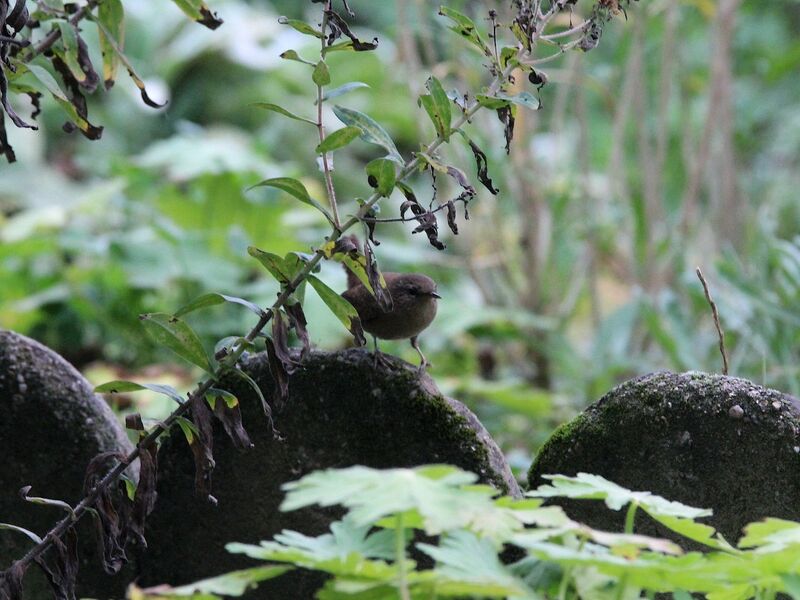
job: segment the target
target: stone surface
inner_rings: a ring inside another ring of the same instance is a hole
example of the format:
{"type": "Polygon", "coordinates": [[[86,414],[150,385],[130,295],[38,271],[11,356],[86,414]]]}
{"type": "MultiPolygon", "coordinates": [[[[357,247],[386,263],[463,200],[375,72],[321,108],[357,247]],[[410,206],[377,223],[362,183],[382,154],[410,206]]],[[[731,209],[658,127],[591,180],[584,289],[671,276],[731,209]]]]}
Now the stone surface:
{"type": "MultiPolygon", "coordinates": [[[[576,475],[579,471],[597,474],[631,489],[651,492],[698,507],[714,509],[714,516],[704,520],[718,529],[732,543],[740,537],[743,525],[769,516],[800,520],[800,421],[797,400],[778,391],[767,389],[743,379],[700,373],[663,373],[650,374],[619,385],[571,422],[560,427],[545,444],[529,472],[528,485],[533,488],[543,483],[542,474],[576,475]]],[[[601,501],[576,501],[563,504],[573,518],[603,529],[622,531],[624,515],[607,510],[601,501]]],[[[636,524],[636,532],[664,535],[640,510],[636,524]]]]}
{"type": "MultiPolygon", "coordinates": [[[[215,433],[213,491],[219,505],[212,506],[193,496],[194,466],[186,441],[179,435],[173,435],[159,449],[159,501],[148,523],[149,550],[144,560],[142,584],[183,583],[251,565],[244,556],[225,553],[224,544],[231,541],[257,542],[289,528],[311,535],[325,533],[331,520],[339,517],[338,510],[313,508],[285,513],[277,511],[283,497],[280,485],[317,469],[344,467],[357,464],[378,468],[412,466],[429,463],[450,463],[479,474],[482,480],[514,495],[520,492],[500,451],[474,415],[459,402],[443,397],[427,375],[420,376],[406,363],[393,359],[394,369],[375,369],[371,355],[356,349],[336,353],[312,353],[290,380],[290,398],[284,409],[275,413],[275,424],[284,440],[273,440],[254,394],[241,385],[234,388],[242,403],[244,425],[256,447],[248,452],[238,452],[219,430],[215,433]]],[[[317,575],[297,572],[263,584],[246,598],[311,598],[321,581],[317,575]]],[[[264,355],[254,355],[242,364],[270,400],[273,386],[264,355]]]]}
{"type": "MultiPolygon", "coordinates": [[[[109,451],[130,451],[131,445],[107,404],[92,392],[92,388],[79,372],[56,353],[27,337],[5,330],[0,330],[0,457],[0,521],[22,526],[42,535],[64,514],[61,510],[25,503],[17,493],[22,486],[32,485],[31,495],[64,500],[74,505],[81,498],[85,469],[90,460],[99,453],[109,451]]],[[[99,563],[93,525],[88,518],[78,525],[81,544],[81,563],[79,575],[79,596],[108,597],[112,594],[121,597],[125,582],[105,575],[99,563]]],[[[0,531],[0,571],[24,554],[32,544],[27,538],[9,531],[0,531]]],[[[26,598],[31,600],[52,597],[49,588],[36,569],[30,569],[25,581],[26,598]]]]}

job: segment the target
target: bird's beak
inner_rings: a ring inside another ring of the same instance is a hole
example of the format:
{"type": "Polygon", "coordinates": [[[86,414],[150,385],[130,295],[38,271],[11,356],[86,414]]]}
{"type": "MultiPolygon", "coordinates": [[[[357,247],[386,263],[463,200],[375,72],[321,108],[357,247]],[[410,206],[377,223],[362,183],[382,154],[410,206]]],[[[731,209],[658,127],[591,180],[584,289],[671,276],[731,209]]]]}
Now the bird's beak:
{"type": "Polygon", "coordinates": [[[437,299],[441,299],[442,297],[441,295],[434,291],[435,292],[431,292],[430,295],[431,296],[437,299]]]}

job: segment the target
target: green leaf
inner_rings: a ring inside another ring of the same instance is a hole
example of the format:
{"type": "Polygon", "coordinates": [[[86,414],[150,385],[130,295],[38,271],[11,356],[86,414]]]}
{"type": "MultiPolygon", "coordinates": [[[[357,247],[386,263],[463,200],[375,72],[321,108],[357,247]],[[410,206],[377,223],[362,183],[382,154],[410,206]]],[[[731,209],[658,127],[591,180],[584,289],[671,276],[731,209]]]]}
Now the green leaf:
{"type": "Polygon", "coordinates": [[[428,114],[438,134],[444,141],[448,141],[450,136],[450,126],[452,117],[450,100],[438,79],[432,76],[426,81],[426,86],[431,94],[420,96],[419,101],[428,114]]]}
{"type": "Polygon", "coordinates": [[[213,370],[200,340],[196,333],[182,320],[164,313],[147,313],[139,317],[147,331],[157,343],[166,347],[179,356],[212,374],[213,370]]]}
{"type": "Polygon", "coordinates": [[[321,212],[327,218],[329,222],[332,222],[332,217],[324,206],[317,200],[311,197],[303,184],[299,181],[295,179],[286,177],[278,177],[264,180],[248,188],[247,191],[261,187],[270,187],[279,189],[289,194],[304,203],[314,207],[321,212]]]}
{"type": "Polygon", "coordinates": [[[290,49],[280,54],[280,58],[287,60],[291,60],[303,63],[304,64],[312,66],[316,66],[315,63],[302,58],[295,50],[290,49]]]}
{"type": "Polygon", "coordinates": [[[98,385],[93,389],[97,393],[111,394],[120,393],[127,393],[145,390],[149,390],[156,393],[164,395],[174,400],[179,404],[183,404],[186,400],[174,387],[163,384],[141,384],[129,381],[117,380],[98,385]]]}
{"type": "Polygon", "coordinates": [[[204,25],[210,29],[215,29],[222,24],[222,20],[217,17],[209,10],[206,4],[203,0],[173,0],[174,3],[189,17],[199,23],[204,25]]]}
{"type": "Polygon", "coordinates": [[[57,21],[56,25],[61,35],[59,42],[60,49],[56,51],[72,75],[78,83],[84,83],[87,78],[86,74],[81,66],[78,56],[79,51],[78,40],[78,35],[75,26],[67,21],[57,21]]]}
{"type": "Polygon", "coordinates": [[[289,111],[278,105],[264,102],[251,103],[252,106],[266,110],[272,111],[280,114],[292,119],[310,124],[315,126],[318,124],[314,121],[297,115],[289,111]]]}
{"type": "Polygon", "coordinates": [[[389,158],[403,165],[403,160],[392,139],[382,126],[365,114],[355,110],[336,105],[332,108],[335,114],[345,125],[356,127],[361,130],[361,138],[363,141],[381,146],[389,152],[389,158]]]}
{"type": "Polygon", "coordinates": [[[315,290],[319,296],[332,312],[348,330],[352,330],[354,324],[353,321],[358,318],[358,314],[354,307],[345,299],[315,276],[309,275],[307,280],[315,290]]]}
{"type": "Polygon", "coordinates": [[[75,107],[50,73],[45,69],[37,65],[28,63],[23,67],[34,76],[54,98],[64,111],[68,117],[81,131],[87,138],[95,140],[100,138],[102,134],[103,128],[94,126],[87,120],[80,115],[75,107]]]}
{"type": "MultiPolygon", "coordinates": [[[[360,88],[367,88],[370,86],[364,82],[357,81],[353,82],[350,82],[329,90],[327,90],[323,93],[322,100],[324,102],[343,95],[360,88]]],[[[315,105],[318,103],[315,99],[315,105]]]]}
{"type": "Polygon", "coordinates": [[[326,137],[316,148],[317,154],[323,154],[345,146],[361,135],[361,130],[357,127],[351,126],[347,126],[335,131],[326,137]]]}
{"type": "Polygon", "coordinates": [[[536,97],[528,92],[521,92],[520,94],[512,95],[499,92],[492,95],[480,94],[476,95],[477,102],[483,107],[491,109],[497,109],[513,104],[519,105],[534,110],[539,110],[541,107],[541,101],[536,97]]]}
{"type": "Polygon", "coordinates": [[[321,39],[323,38],[323,34],[309,24],[303,21],[295,19],[292,19],[282,16],[278,18],[278,22],[284,25],[288,25],[300,33],[321,39]]]}
{"type": "Polygon", "coordinates": [[[178,416],[176,421],[183,433],[188,443],[191,445],[195,443],[195,438],[198,438],[200,434],[195,424],[189,420],[182,416],[178,416]]]}
{"type": "Polygon", "coordinates": [[[692,507],[675,501],[670,501],[649,492],[635,492],[611,482],[600,476],[583,473],[579,473],[574,478],[561,475],[544,475],[543,477],[551,481],[551,485],[543,485],[527,494],[529,496],[542,498],[563,497],[578,499],[602,499],[611,510],[620,510],[629,503],[634,503],[652,515],[693,519],[713,515],[711,510],[692,507]]]}
{"type": "Polygon", "coordinates": [[[426,533],[433,535],[460,528],[471,528],[482,535],[495,536],[500,539],[524,528],[522,522],[510,509],[495,505],[491,500],[497,491],[489,486],[474,486],[477,476],[447,465],[434,465],[410,469],[397,469],[379,470],[358,466],[342,469],[330,469],[309,474],[298,480],[284,484],[282,488],[288,492],[280,510],[288,511],[315,504],[323,506],[343,505],[350,510],[349,514],[357,525],[371,524],[383,518],[413,511],[419,513],[426,533]]]}
{"type": "Polygon", "coordinates": [[[179,317],[199,309],[217,305],[227,302],[244,306],[260,317],[264,315],[264,310],[257,305],[251,302],[241,298],[218,293],[209,293],[200,296],[191,302],[187,304],[174,313],[174,317],[179,317]]]}
{"type": "Polygon", "coordinates": [[[205,396],[206,400],[213,410],[215,408],[216,400],[221,397],[229,408],[234,408],[239,405],[239,401],[237,397],[228,391],[212,387],[206,392],[205,396]]]}
{"type": "Polygon", "coordinates": [[[129,593],[129,597],[139,600],[171,600],[175,599],[206,600],[213,600],[220,596],[233,597],[240,597],[248,591],[257,587],[257,583],[277,577],[292,569],[288,566],[282,566],[268,565],[235,571],[174,588],[163,585],[147,589],[141,589],[133,585],[129,593]]]}
{"type": "Polygon", "coordinates": [[[114,47],[104,32],[104,30],[109,32],[113,35],[117,48],[123,49],[125,41],[125,17],[124,10],[121,0],[105,0],[98,6],[98,20],[104,27],[98,29],[100,46],[103,62],[103,76],[106,89],[110,88],[115,82],[120,60],[114,47]]]}
{"type": "Polygon", "coordinates": [[[493,56],[492,52],[486,43],[479,34],[473,21],[465,15],[453,9],[445,7],[440,7],[439,14],[450,19],[454,24],[449,28],[460,35],[477,48],[487,57],[492,58],[493,56]]]}
{"type": "Polygon", "coordinates": [[[327,85],[330,83],[331,79],[330,73],[327,65],[324,60],[320,60],[315,66],[312,75],[312,81],[318,86],[322,87],[327,85]]]}
{"type": "Polygon", "coordinates": [[[264,251],[252,246],[248,246],[248,254],[259,261],[270,273],[277,281],[283,285],[288,284],[291,280],[292,276],[283,259],[279,256],[269,252],[264,251]]]}
{"type": "Polygon", "coordinates": [[[370,185],[376,189],[380,195],[387,197],[391,194],[395,186],[396,178],[396,164],[390,160],[381,158],[374,160],[367,164],[366,169],[369,179],[370,185]]]}
{"type": "Polygon", "coordinates": [[[29,530],[22,527],[6,523],[0,523],[0,530],[8,530],[17,532],[23,534],[36,544],[42,543],[43,539],[33,532],[29,530]]]}

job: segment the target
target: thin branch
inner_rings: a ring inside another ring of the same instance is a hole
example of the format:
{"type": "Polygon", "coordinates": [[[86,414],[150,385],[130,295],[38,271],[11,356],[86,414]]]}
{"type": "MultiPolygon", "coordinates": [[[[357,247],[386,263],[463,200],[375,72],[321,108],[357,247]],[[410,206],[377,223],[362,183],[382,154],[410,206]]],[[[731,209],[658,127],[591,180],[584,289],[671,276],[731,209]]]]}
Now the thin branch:
{"type": "MultiPolygon", "coordinates": [[[[332,170],[327,151],[322,153],[322,163],[328,198],[333,214],[333,218],[334,224],[337,229],[341,229],[336,196],[335,189],[332,178],[332,170]]],[[[323,143],[326,137],[323,119],[323,104],[324,86],[317,84],[317,126],[320,145],[323,143]]],[[[328,11],[332,10],[331,0],[326,1],[321,27],[321,49],[320,58],[324,61],[324,53],[327,43],[325,32],[328,24],[328,11]]]]}
{"type": "Polygon", "coordinates": [[[728,358],[724,341],[724,334],[720,322],[717,307],[711,296],[708,285],[699,267],[696,268],[696,273],[703,286],[705,297],[711,308],[714,322],[717,332],[719,340],[719,348],[723,361],[723,375],[728,375],[728,358]]]}
{"type": "Polygon", "coordinates": [[[548,41],[563,37],[567,37],[584,31],[584,28],[590,24],[591,20],[586,20],[578,25],[567,30],[562,31],[551,34],[543,35],[540,36],[540,39],[548,41]]]}

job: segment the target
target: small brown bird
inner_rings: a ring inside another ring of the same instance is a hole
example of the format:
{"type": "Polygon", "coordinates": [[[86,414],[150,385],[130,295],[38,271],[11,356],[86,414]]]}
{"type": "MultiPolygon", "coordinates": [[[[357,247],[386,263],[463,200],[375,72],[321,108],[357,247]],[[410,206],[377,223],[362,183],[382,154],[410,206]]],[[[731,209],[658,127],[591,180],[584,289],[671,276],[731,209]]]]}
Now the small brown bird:
{"type": "Polygon", "coordinates": [[[390,311],[384,312],[376,300],[363,284],[354,277],[349,277],[350,288],[341,295],[352,304],[358,313],[364,330],[373,336],[375,344],[376,362],[382,358],[377,345],[377,338],[391,340],[410,338],[412,346],[420,356],[420,369],[424,369],[429,364],[419,347],[418,336],[433,320],[437,311],[437,299],[442,298],[437,292],[436,283],[428,276],[416,273],[394,273],[388,272],[383,274],[394,305],[390,311]]]}

